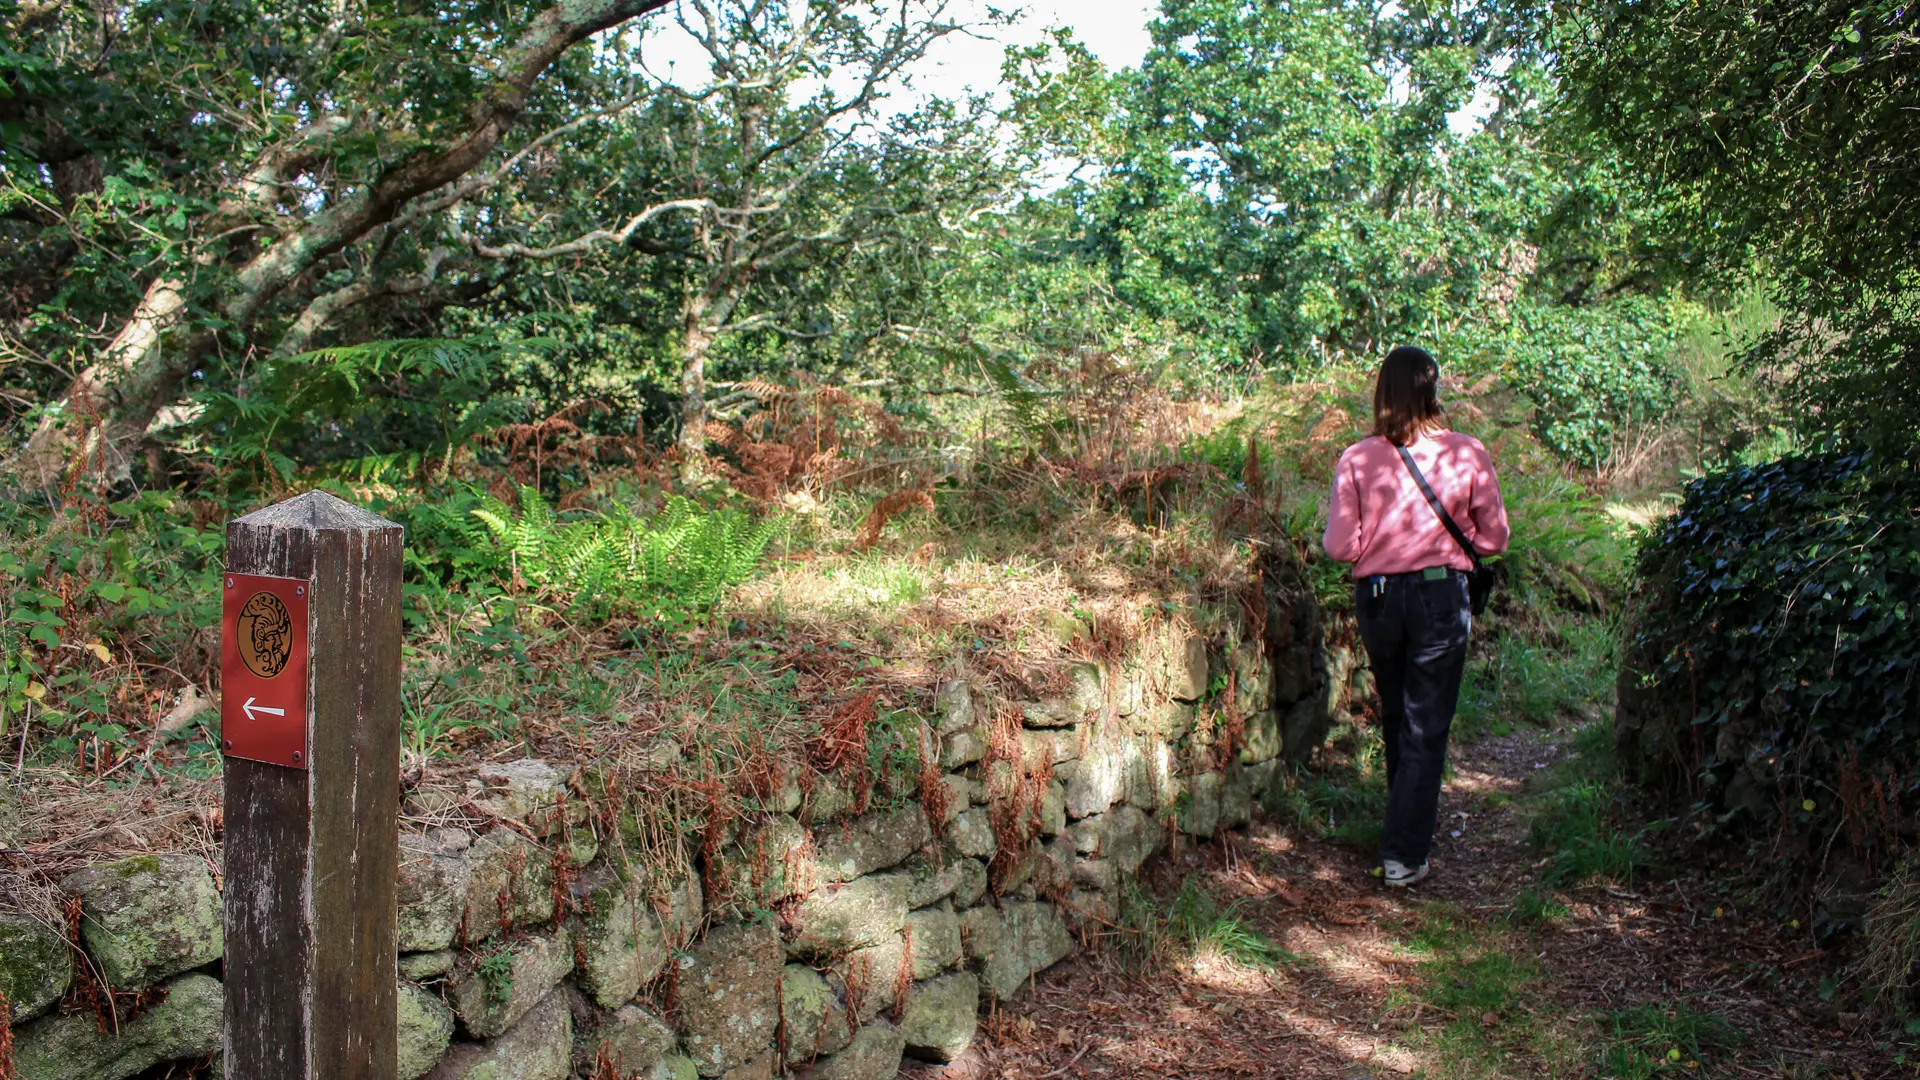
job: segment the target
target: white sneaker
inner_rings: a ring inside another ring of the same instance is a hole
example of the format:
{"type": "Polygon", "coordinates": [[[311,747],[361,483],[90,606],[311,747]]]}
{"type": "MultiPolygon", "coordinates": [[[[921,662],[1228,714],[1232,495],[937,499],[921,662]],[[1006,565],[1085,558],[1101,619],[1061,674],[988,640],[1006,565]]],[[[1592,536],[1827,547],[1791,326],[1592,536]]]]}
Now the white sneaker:
{"type": "Polygon", "coordinates": [[[1416,868],[1411,868],[1402,863],[1392,860],[1383,860],[1383,880],[1386,885],[1392,887],[1404,887],[1412,885],[1426,878],[1429,872],[1429,864],[1425,861],[1416,868]]]}

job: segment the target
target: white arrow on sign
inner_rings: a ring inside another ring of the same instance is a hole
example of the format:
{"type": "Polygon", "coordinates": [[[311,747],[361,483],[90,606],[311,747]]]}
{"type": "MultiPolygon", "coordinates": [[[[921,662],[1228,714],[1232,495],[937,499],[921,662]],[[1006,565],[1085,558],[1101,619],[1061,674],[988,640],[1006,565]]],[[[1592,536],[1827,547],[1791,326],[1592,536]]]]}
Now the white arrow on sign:
{"type": "Polygon", "coordinates": [[[249,720],[257,719],[256,712],[285,717],[285,709],[265,706],[256,706],[254,697],[250,696],[243,705],[243,709],[249,720]]]}

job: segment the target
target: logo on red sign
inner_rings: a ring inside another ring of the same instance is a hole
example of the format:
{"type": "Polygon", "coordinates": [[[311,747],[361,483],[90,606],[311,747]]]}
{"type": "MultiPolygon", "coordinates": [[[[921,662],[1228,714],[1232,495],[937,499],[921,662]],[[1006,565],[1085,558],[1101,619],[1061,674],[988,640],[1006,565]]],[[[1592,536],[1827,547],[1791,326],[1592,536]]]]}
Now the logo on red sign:
{"type": "Polygon", "coordinates": [[[308,767],[307,726],[308,589],[304,580],[253,575],[225,574],[223,599],[221,724],[223,752],[227,755],[303,769],[308,767]]]}

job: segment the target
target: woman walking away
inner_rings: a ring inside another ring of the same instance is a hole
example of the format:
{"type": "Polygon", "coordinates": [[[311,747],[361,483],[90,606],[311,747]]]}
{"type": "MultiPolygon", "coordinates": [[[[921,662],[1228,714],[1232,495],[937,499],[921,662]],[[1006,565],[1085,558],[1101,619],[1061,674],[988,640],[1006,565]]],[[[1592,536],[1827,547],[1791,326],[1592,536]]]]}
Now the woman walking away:
{"type": "Polygon", "coordinates": [[[1510,530],[1489,453],[1477,439],[1448,430],[1437,396],[1438,367],[1423,349],[1401,345],[1386,356],[1375,388],[1373,436],[1346,448],[1337,466],[1324,549],[1333,559],[1354,564],[1357,619],[1379,691],[1389,796],[1380,849],[1383,879],[1388,886],[1408,886],[1426,877],[1449,733],[1466,659],[1471,620],[1490,580],[1478,557],[1505,551],[1510,530]]]}

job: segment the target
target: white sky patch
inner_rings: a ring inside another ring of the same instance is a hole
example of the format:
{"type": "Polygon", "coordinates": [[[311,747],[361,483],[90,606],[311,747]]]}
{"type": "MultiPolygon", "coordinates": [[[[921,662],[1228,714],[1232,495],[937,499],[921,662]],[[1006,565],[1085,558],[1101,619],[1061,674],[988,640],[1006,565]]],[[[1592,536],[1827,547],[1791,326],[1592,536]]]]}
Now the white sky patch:
{"type": "MultiPolygon", "coordinates": [[[[1158,0],[1036,0],[1018,7],[1022,17],[1013,25],[949,35],[936,44],[924,59],[908,69],[912,90],[893,94],[894,107],[904,109],[928,97],[957,98],[967,91],[990,91],[997,87],[1005,49],[1011,45],[1026,45],[1041,41],[1054,26],[1068,27],[1110,70],[1138,66],[1150,44],[1147,25],[1158,13],[1158,0]]],[[[705,83],[708,73],[706,54],[674,20],[672,8],[648,16],[643,25],[645,63],[652,73],[686,88],[705,83]]],[[[948,15],[958,23],[983,22],[989,5],[981,0],[953,0],[948,15]]]]}

